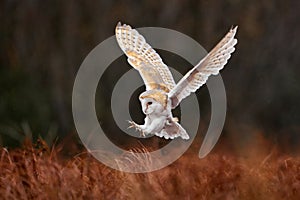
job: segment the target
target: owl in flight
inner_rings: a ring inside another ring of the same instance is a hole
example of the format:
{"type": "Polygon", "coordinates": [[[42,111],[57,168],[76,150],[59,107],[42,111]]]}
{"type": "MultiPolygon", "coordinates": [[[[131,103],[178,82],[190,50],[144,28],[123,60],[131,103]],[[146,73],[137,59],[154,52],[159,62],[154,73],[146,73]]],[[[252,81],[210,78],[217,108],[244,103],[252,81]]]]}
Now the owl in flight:
{"type": "Polygon", "coordinates": [[[130,125],[129,128],[134,128],[140,132],[142,136],[151,134],[168,139],[173,139],[179,137],[183,139],[189,139],[189,136],[184,128],[178,123],[178,118],[172,116],[172,109],[176,108],[182,100],[201,87],[207,80],[210,75],[217,75],[222,68],[224,67],[231,55],[235,50],[234,46],[237,44],[237,39],[234,38],[237,31],[237,27],[231,28],[222,40],[194,67],[176,84],[168,67],[162,60],[158,53],[145,41],[144,37],[137,32],[137,30],[133,29],[128,25],[124,24],[123,25],[119,22],[117,25],[115,30],[117,42],[122,50],[128,58],[127,60],[131,66],[138,70],[146,86],[146,91],[140,94],[139,99],[141,103],[143,112],[146,116],[143,125],[139,125],[132,121],[129,121],[130,125]]]}

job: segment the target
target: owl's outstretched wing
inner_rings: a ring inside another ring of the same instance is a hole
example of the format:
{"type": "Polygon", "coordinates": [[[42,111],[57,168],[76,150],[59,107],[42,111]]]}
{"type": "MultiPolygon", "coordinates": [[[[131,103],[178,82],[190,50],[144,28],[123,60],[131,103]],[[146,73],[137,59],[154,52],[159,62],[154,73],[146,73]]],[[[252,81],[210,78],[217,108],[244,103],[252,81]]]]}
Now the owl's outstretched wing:
{"type": "Polygon", "coordinates": [[[123,25],[119,22],[116,27],[115,32],[117,41],[120,47],[126,55],[128,59],[129,64],[138,70],[146,86],[146,90],[159,89],[166,90],[164,91],[169,92],[175,85],[175,83],[171,73],[167,65],[163,63],[162,59],[156,52],[145,40],[143,36],[139,34],[136,30],[131,28],[129,25],[123,24],[123,25]]]}
{"type": "Polygon", "coordinates": [[[174,88],[170,91],[168,95],[171,100],[172,104],[172,108],[175,108],[181,101],[183,99],[198,89],[204,84],[205,84],[207,80],[210,75],[217,75],[222,68],[223,68],[231,56],[231,55],[235,50],[234,46],[237,44],[237,39],[234,38],[237,31],[237,25],[235,28],[231,28],[229,32],[225,36],[202,60],[182,78],[174,88]]]}

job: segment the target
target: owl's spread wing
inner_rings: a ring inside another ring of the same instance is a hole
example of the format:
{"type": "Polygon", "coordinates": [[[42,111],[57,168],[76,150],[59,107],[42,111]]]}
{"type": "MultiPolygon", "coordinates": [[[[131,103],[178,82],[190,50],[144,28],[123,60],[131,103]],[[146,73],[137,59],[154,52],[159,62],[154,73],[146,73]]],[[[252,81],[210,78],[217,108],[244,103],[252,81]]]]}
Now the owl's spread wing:
{"type": "Polygon", "coordinates": [[[163,63],[162,59],[156,52],[145,40],[143,36],[139,34],[136,30],[131,28],[129,25],[123,24],[123,25],[119,22],[116,27],[116,38],[119,45],[128,58],[129,64],[138,70],[146,86],[146,90],[159,89],[166,90],[164,91],[169,92],[175,85],[175,83],[171,73],[167,65],[163,63]]]}
{"type": "Polygon", "coordinates": [[[172,108],[175,108],[181,101],[183,99],[198,89],[204,84],[205,84],[207,80],[210,75],[217,75],[219,72],[225,65],[231,56],[231,55],[235,50],[234,46],[237,44],[237,39],[234,38],[237,30],[237,25],[235,28],[231,28],[229,32],[225,36],[202,60],[182,78],[174,88],[170,91],[168,95],[171,100],[172,104],[172,108]]]}

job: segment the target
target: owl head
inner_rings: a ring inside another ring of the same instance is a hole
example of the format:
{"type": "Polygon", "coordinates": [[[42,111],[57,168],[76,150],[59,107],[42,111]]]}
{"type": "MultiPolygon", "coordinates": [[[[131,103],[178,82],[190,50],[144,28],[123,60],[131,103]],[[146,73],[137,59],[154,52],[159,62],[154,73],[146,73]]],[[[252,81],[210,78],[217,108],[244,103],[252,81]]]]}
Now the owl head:
{"type": "Polygon", "coordinates": [[[158,90],[151,90],[149,91],[144,92],[139,96],[140,102],[141,100],[142,109],[145,115],[146,114],[153,114],[158,113],[156,114],[163,112],[163,110],[165,110],[167,102],[167,97],[166,93],[163,92],[158,90]]]}

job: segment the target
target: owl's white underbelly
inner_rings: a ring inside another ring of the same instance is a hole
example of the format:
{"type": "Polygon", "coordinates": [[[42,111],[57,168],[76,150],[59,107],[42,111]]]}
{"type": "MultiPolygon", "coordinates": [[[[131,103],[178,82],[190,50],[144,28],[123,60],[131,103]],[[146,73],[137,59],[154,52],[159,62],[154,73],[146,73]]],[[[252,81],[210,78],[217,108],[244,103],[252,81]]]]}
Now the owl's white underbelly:
{"type": "Polygon", "coordinates": [[[148,129],[147,132],[153,134],[161,132],[162,129],[164,128],[167,118],[166,116],[154,116],[156,117],[151,116],[147,116],[149,120],[149,123],[147,129],[148,129]]]}

